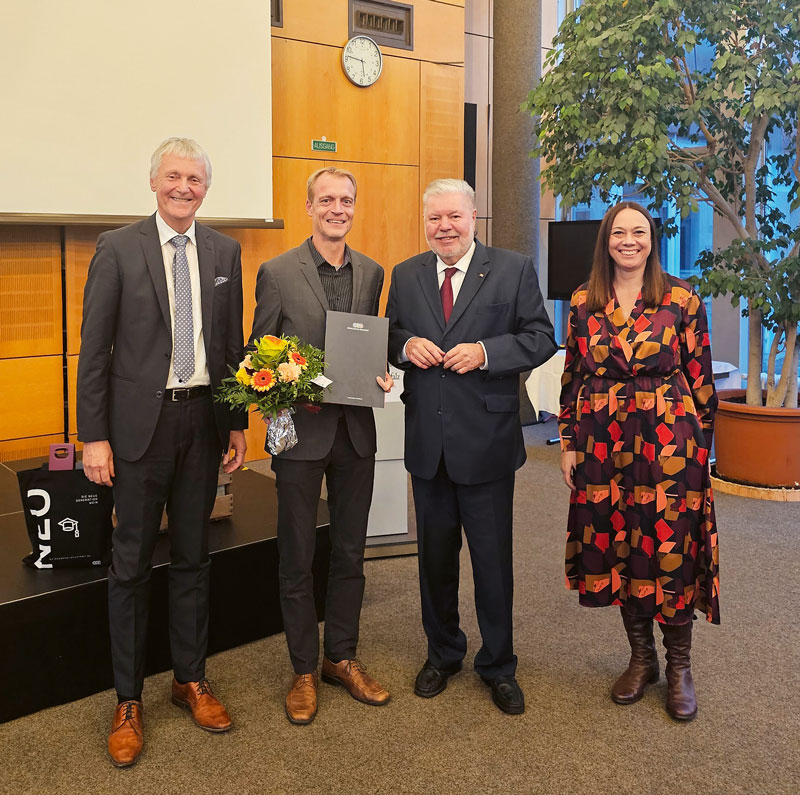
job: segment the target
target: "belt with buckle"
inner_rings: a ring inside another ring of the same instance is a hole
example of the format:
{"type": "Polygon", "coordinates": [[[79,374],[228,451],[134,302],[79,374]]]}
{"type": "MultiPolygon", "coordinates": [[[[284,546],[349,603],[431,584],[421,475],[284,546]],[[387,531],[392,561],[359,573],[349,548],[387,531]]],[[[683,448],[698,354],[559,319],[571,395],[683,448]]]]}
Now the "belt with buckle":
{"type": "Polygon", "coordinates": [[[211,387],[207,385],[188,388],[180,388],[166,389],[164,392],[164,400],[175,402],[189,400],[209,395],[211,394],[211,387]]]}

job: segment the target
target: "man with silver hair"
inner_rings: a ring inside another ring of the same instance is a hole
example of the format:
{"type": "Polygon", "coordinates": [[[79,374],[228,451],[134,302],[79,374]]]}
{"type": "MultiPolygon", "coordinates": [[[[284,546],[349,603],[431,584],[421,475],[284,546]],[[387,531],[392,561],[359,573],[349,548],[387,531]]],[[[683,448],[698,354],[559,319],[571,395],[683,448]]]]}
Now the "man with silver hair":
{"type": "Polygon", "coordinates": [[[85,285],[77,389],[78,437],[82,442],[85,475],[94,482],[113,486],[117,523],[112,535],[112,561],[109,571],[109,615],[112,662],[118,701],[107,746],[114,766],[133,765],[143,748],[142,700],[153,551],[164,507],[168,511],[171,560],[168,573],[170,646],[173,667],[172,702],[190,711],[197,726],[212,732],[226,732],[232,723],[223,705],[214,697],[205,675],[209,605],[208,525],[215,498],[221,456],[227,473],[237,469],[244,461],[247,415],[212,401],[213,390],[243,356],[241,262],[239,243],[194,221],[211,181],[211,166],[206,152],[193,139],[169,138],[157,148],[151,160],[150,187],[156,195],[157,211],[145,220],[100,235],[85,285]]]}
{"type": "Polygon", "coordinates": [[[449,677],[461,669],[467,646],[458,611],[459,559],[463,527],[472,559],[476,610],[483,643],[474,660],[475,670],[490,688],[493,701],[504,713],[517,714],[524,712],[524,696],[515,677],[517,659],[513,651],[512,622],[513,581],[512,522],[515,471],[526,461],[519,414],[519,374],[545,363],[556,350],[552,325],[546,313],[531,258],[514,252],[487,247],[475,239],[476,210],[473,189],[461,179],[439,179],[428,185],[423,197],[425,233],[431,250],[398,264],[393,270],[387,308],[390,360],[405,370],[403,400],[405,404],[405,464],[411,475],[417,522],[422,619],[428,642],[428,657],[415,681],[415,694],[428,699],[444,691],[449,677]]]}

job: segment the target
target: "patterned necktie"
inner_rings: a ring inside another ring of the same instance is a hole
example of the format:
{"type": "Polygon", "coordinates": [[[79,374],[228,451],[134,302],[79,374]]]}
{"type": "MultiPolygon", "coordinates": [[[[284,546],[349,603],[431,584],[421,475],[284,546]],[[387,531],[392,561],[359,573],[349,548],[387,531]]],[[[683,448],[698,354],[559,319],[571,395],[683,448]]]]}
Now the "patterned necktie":
{"type": "Polygon", "coordinates": [[[189,238],[184,235],[177,235],[170,240],[175,248],[173,267],[174,299],[173,370],[181,383],[187,383],[194,373],[195,364],[194,357],[194,339],[191,284],[186,247],[189,238]]]}
{"type": "Polygon", "coordinates": [[[449,322],[454,303],[451,279],[458,269],[454,267],[449,267],[444,270],[444,280],[440,289],[440,293],[445,322],[449,322]]]}

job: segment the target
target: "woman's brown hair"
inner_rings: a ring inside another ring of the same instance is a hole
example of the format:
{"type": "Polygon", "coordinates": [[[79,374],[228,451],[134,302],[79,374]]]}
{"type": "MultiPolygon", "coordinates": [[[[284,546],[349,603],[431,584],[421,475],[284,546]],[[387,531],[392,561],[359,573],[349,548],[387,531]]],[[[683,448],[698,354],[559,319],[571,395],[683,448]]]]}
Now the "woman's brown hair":
{"type": "Polygon", "coordinates": [[[658,250],[657,230],[653,219],[647,210],[637,202],[623,201],[610,208],[603,217],[598,233],[592,267],[587,288],[587,298],[586,302],[588,311],[595,312],[603,310],[611,299],[615,264],[609,254],[609,241],[614,220],[621,210],[630,209],[637,211],[647,219],[650,228],[651,242],[651,250],[646,262],[643,278],[642,297],[647,307],[655,307],[660,305],[667,287],[667,280],[661,266],[658,250]]]}

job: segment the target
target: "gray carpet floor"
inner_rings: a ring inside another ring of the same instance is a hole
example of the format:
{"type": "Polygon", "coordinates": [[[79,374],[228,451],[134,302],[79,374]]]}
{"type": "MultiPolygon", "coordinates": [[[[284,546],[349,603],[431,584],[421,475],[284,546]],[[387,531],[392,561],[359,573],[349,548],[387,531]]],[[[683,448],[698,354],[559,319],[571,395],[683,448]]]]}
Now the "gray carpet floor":
{"type": "Polygon", "coordinates": [[[716,497],[721,550],[721,626],[695,621],[693,667],[701,712],[693,723],[677,724],[664,713],[664,677],[635,705],[623,707],[611,703],[608,687],[627,663],[627,646],[616,609],[584,610],[563,586],[563,547],[568,494],[560,479],[557,448],[543,445],[555,429],[552,422],[526,429],[529,461],[518,474],[515,506],[516,648],[527,705],[524,716],[501,715],[469,664],[479,644],[468,555],[463,555],[461,602],[462,623],[471,643],[466,666],[441,695],[427,701],[412,695],[412,681],[425,656],[414,557],[368,561],[359,656],[392,693],[392,701],[381,709],[362,705],[337,688],[321,684],[319,714],[311,726],[292,727],[283,716],[283,696],[291,675],[283,636],[276,636],[211,657],[208,673],[235,720],[234,730],[224,735],[205,734],[169,701],[169,673],[148,678],[145,688],[145,750],[136,767],[116,771],[104,752],[115,697],[111,691],[0,725],[0,793],[305,793],[665,793],[799,793],[800,785],[800,677],[797,660],[800,504],[760,502],[721,494],[716,497]]]}

